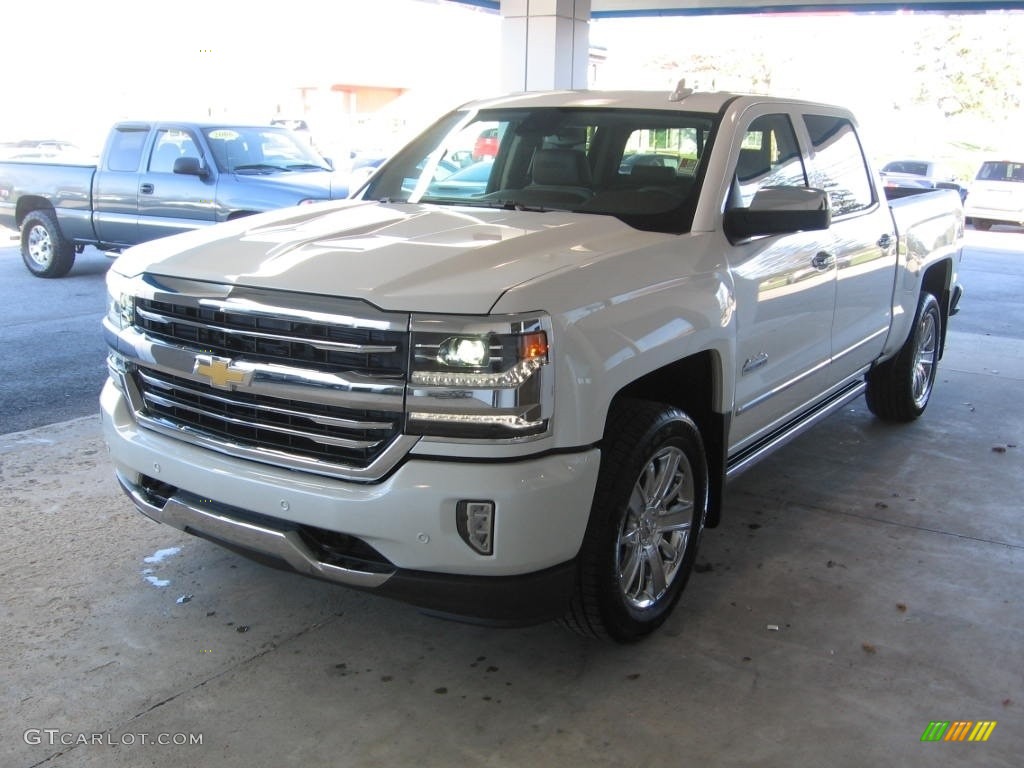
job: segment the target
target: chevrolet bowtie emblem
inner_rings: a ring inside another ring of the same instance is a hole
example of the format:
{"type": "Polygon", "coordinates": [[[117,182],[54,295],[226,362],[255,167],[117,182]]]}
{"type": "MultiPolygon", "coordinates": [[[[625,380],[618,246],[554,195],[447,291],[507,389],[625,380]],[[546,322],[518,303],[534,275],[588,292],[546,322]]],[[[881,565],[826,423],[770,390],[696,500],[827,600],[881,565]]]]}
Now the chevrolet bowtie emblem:
{"type": "Polygon", "coordinates": [[[228,358],[205,355],[197,355],[195,359],[194,373],[209,380],[211,385],[218,388],[230,390],[234,389],[236,385],[247,381],[250,376],[250,372],[237,368],[232,368],[232,360],[228,358]]]}

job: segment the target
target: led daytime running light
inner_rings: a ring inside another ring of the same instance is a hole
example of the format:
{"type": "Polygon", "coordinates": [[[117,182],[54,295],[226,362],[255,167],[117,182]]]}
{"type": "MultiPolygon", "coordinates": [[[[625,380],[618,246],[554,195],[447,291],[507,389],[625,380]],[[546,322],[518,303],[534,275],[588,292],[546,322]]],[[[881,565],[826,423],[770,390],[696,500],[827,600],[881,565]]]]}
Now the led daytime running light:
{"type": "Polygon", "coordinates": [[[514,415],[498,415],[420,412],[410,412],[410,420],[470,424],[500,425],[514,429],[531,429],[543,424],[543,420],[530,421],[514,415]]]}
{"type": "Polygon", "coordinates": [[[525,382],[546,363],[546,359],[536,357],[520,361],[507,371],[496,373],[471,373],[449,372],[414,371],[410,377],[413,385],[432,387],[458,387],[474,389],[514,389],[525,382]]]}

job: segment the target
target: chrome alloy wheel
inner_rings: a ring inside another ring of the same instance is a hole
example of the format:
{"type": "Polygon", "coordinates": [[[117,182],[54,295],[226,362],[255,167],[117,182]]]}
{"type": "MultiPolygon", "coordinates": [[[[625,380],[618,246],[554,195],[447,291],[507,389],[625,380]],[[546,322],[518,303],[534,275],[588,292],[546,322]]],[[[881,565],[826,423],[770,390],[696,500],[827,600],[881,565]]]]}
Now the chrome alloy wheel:
{"type": "Polygon", "coordinates": [[[916,331],[916,342],[913,371],[912,388],[912,395],[914,403],[918,408],[922,408],[929,399],[934,380],[934,373],[938,355],[938,332],[935,313],[930,312],[922,312],[916,331]]]}
{"type": "Polygon", "coordinates": [[[27,252],[32,261],[40,267],[44,269],[50,266],[54,257],[54,247],[50,235],[45,226],[41,224],[34,224],[27,234],[27,252]]]}
{"type": "Polygon", "coordinates": [[[619,587],[628,605],[635,609],[648,609],[666,593],[679,573],[692,531],[695,500],[695,493],[691,466],[684,452],[676,446],[666,446],[653,455],[641,472],[634,485],[617,539],[616,565],[619,587]]]}

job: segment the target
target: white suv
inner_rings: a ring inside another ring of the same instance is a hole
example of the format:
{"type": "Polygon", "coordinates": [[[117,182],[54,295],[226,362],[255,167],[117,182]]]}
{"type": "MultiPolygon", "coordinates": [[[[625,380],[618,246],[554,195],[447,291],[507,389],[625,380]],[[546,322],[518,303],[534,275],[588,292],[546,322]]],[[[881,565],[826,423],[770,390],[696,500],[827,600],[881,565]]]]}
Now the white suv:
{"type": "Polygon", "coordinates": [[[965,206],[965,214],[968,220],[977,230],[988,230],[994,223],[1006,223],[1024,225],[1024,162],[1000,160],[985,161],[979,170],[965,206]]]}

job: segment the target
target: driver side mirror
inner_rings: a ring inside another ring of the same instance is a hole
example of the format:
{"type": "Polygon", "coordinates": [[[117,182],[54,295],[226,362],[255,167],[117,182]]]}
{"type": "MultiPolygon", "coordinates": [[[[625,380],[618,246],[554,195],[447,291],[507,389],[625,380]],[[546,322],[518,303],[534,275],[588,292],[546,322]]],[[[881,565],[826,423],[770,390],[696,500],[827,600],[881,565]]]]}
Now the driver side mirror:
{"type": "Polygon", "coordinates": [[[766,187],[757,191],[749,207],[728,209],[724,214],[723,229],[731,242],[757,236],[794,233],[800,231],[826,230],[830,227],[831,213],[828,195],[824,190],[800,187],[766,187]]]}
{"type": "Polygon", "coordinates": [[[199,158],[193,157],[180,157],[174,160],[173,169],[173,173],[178,174],[196,176],[203,179],[209,177],[209,172],[202,164],[199,158]]]}

